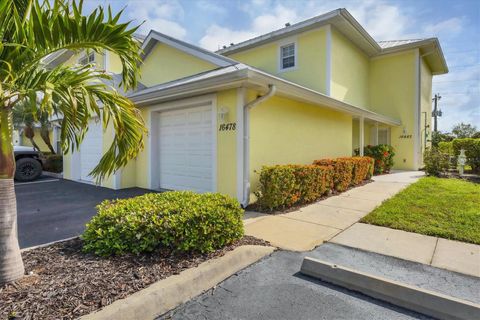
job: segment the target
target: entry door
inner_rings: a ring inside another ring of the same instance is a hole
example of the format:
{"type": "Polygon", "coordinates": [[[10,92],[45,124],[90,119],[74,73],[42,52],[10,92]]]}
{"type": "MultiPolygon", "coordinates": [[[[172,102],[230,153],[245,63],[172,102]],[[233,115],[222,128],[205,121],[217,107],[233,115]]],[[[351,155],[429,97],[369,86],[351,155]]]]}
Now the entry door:
{"type": "Polygon", "coordinates": [[[214,145],[212,127],[212,105],[207,105],[170,111],[161,112],[159,116],[159,157],[160,187],[164,189],[179,190],[190,190],[198,192],[206,192],[213,191],[214,163],[214,145]]]}
{"type": "Polygon", "coordinates": [[[89,123],[89,128],[80,147],[80,178],[82,181],[93,182],[93,178],[89,174],[98,164],[102,156],[103,147],[102,134],[102,128],[101,121],[97,120],[91,120],[89,123]]]}

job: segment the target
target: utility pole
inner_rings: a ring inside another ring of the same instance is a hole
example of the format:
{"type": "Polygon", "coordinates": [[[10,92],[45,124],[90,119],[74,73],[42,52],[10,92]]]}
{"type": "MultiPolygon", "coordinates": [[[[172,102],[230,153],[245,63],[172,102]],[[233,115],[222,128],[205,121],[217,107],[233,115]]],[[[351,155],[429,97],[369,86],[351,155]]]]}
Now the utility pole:
{"type": "Polygon", "coordinates": [[[442,111],[438,109],[438,102],[441,98],[442,97],[438,94],[435,94],[434,98],[432,99],[434,102],[434,106],[432,114],[432,117],[434,117],[434,132],[437,132],[437,117],[441,117],[442,115],[442,111]]]}

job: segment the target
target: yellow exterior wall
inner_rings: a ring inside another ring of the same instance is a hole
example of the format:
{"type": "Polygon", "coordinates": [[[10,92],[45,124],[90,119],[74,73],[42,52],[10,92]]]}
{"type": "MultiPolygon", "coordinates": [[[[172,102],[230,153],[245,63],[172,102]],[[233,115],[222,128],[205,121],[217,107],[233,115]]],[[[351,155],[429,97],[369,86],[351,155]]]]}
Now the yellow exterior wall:
{"type": "Polygon", "coordinates": [[[326,91],[326,28],[321,28],[303,33],[291,38],[292,42],[296,41],[297,47],[297,65],[295,69],[284,71],[279,71],[279,51],[281,46],[289,43],[289,41],[275,42],[268,43],[264,45],[244,51],[228,55],[231,58],[277,76],[323,93],[327,92],[326,91]]]}
{"type": "Polygon", "coordinates": [[[119,59],[118,55],[108,52],[107,54],[108,56],[108,60],[107,58],[108,64],[108,71],[114,73],[120,74],[122,71],[122,66],[120,58],[119,59]]]}
{"type": "Polygon", "coordinates": [[[359,107],[368,108],[369,104],[369,58],[356,46],[349,40],[332,27],[331,79],[331,96],[339,100],[344,101],[359,107]]]}
{"type": "Polygon", "coordinates": [[[415,110],[417,105],[416,74],[416,51],[412,50],[403,53],[390,55],[377,58],[371,60],[371,65],[369,81],[370,95],[370,106],[373,111],[398,119],[402,122],[401,127],[391,127],[391,143],[396,151],[394,169],[416,169],[418,165],[414,163],[414,146],[415,110]],[[411,135],[411,138],[402,138],[401,135],[411,135]]]}
{"type": "Polygon", "coordinates": [[[426,141],[426,148],[431,147],[431,134],[433,130],[431,118],[432,110],[432,74],[428,66],[422,58],[421,60],[420,70],[421,88],[421,93],[420,100],[421,105],[420,124],[420,135],[421,139],[422,153],[425,149],[425,139],[426,141]],[[426,121],[426,127],[425,124],[425,119],[426,121]]]}
{"type": "Polygon", "coordinates": [[[151,86],[162,83],[178,79],[217,68],[217,66],[208,62],[164,44],[159,43],[158,42],[144,61],[141,67],[141,77],[140,81],[147,86],[151,86]]]}
{"type": "Polygon", "coordinates": [[[217,93],[217,115],[220,108],[228,109],[228,114],[224,121],[217,117],[217,191],[235,197],[237,196],[237,174],[237,154],[236,150],[237,142],[237,131],[219,131],[220,124],[225,123],[236,123],[238,124],[236,115],[237,99],[237,92],[236,88],[231,90],[227,90],[217,93]]]}
{"type": "Polygon", "coordinates": [[[344,156],[350,156],[352,152],[352,116],[325,108],[280,97],[273,97],[257,106],[250,111],[250,172],[251,192],[257,191],[259,174],[254,171],[259,171],[263,165],[286,164],[310,164],[316,159],[344,156]]]}

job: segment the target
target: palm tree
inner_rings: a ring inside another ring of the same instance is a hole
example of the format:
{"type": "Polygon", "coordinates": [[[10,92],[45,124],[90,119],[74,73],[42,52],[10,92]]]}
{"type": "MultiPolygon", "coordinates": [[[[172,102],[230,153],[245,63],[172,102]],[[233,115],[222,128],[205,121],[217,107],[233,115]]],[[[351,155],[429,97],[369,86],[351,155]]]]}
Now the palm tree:
{"type": "Polygon", "coordinates": [[[13,110],[22,104],[30,105],[32,115],[43,113],[51,115],[57,113],[62,115],[60,137],[64,153],[78,148],[88,128],[89,119],[95,115],[101,118],[104,129],[109,125],[114,126],[115,136],[111,145],[91,174],[99,181],[110,175],[136,156],[143,147],[146,130],[140,115],[133,103],[100,80],[111,79],[108,75],[90,65],[78,67],[55,66],[49,69],[43,63],[45,57],[60,50],[70,50],[76,52],[83,50],[90,50],[98,52],[109,51],[119,56],[123,68],[121,85],[125,91],[136,87],[140,59],[139,46],[133,37],[136,28],[130,28],[130,23],[120,23],[121,12],[113,15],[109,7],[107,11],[100,7],[85,17],[82,12],[82,1],[73,0],[0,0],[0,94],[0,284],[10,282],[23,276],[24,270],[17,239],[16,204],[13,180],[15,168],[12,139],[13,131],[13,110]],[[41,98],[40,104],[35,102],[41,98]]]}

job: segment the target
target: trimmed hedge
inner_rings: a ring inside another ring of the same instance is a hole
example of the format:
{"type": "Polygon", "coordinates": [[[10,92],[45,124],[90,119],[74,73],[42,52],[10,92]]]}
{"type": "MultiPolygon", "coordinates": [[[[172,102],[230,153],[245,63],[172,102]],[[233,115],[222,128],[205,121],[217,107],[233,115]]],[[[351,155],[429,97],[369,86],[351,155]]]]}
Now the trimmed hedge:
{"type": "Polygon", "coordinates": [[[260,170],[259,189],[255,194],[257,197],[257,205],[260,210],[269,211],[288,208],[297,205],[306,204],[315,201],[334,190],[339,191],[343,191],[352,185],[356,185],[371,177],[373,173],[373,159],[368,157],[352,157],[348,158],[326,159],[314,161],[314,165],[285,165],[265,166],[260,170]]]}
{"type": "Polygon", "coordinates": [[[340,192],[344,191],[350,186],[352,182],[354,163],[348,158],[340,158],[336,159],[327,159],[315,160],[313,164],[315,165],[324,166],[328,165],[334,167],[333,182],[333,189],[340,192]]]}
{"type": "Polygon", "coordinates": [[[465,154],[467,158],[467,164],[471,166],[473,171],[480,171],[480,138],[465,138],[463,139],[453,139],[452,144],[453,154],[456,159],[460,153],[460,150],[463,149],[465,150],[465,154]]]}
{"type": "Polygon", "coordinates": [[[242,237],[244,232],[242,218],[243,212],[238,201],[227,196],[215,193],[199,194],[192,192],[178,191],[159,193],[152,193],[128,199],[106,200],[97,206],[97,213],[87,225],[82,237],[84,244],[83,249],[87,252],[92,252],[98,255],[109,255],[116,254],[150,252],[161,246],[170,248],[176,251],[193,251],[205,253],[225,246],[242,237]]]}
{"type": "Polygon", "coordinates": [[[360,184],[364,180],[369,179],[373,176],[374,163],[374,159],[369,157],[341,157],[343,158],[314,160],[314,165],[329,165],[334,167],[333,189],[340,192],[345,191],[348,187],[360,184]]]}
{"type": "Polygon", "coordinates": [[[257,198],[257,205],[261,210],[270,211],[277,209],[282,209],[291,207],[295,205],[313,202],[329,192],[332,184],[333,172],[333,167],[329,166],[303,165],[277,165],[273,166],[263,166],[260,172],[259,189],[255,194],[257,198]]]}

